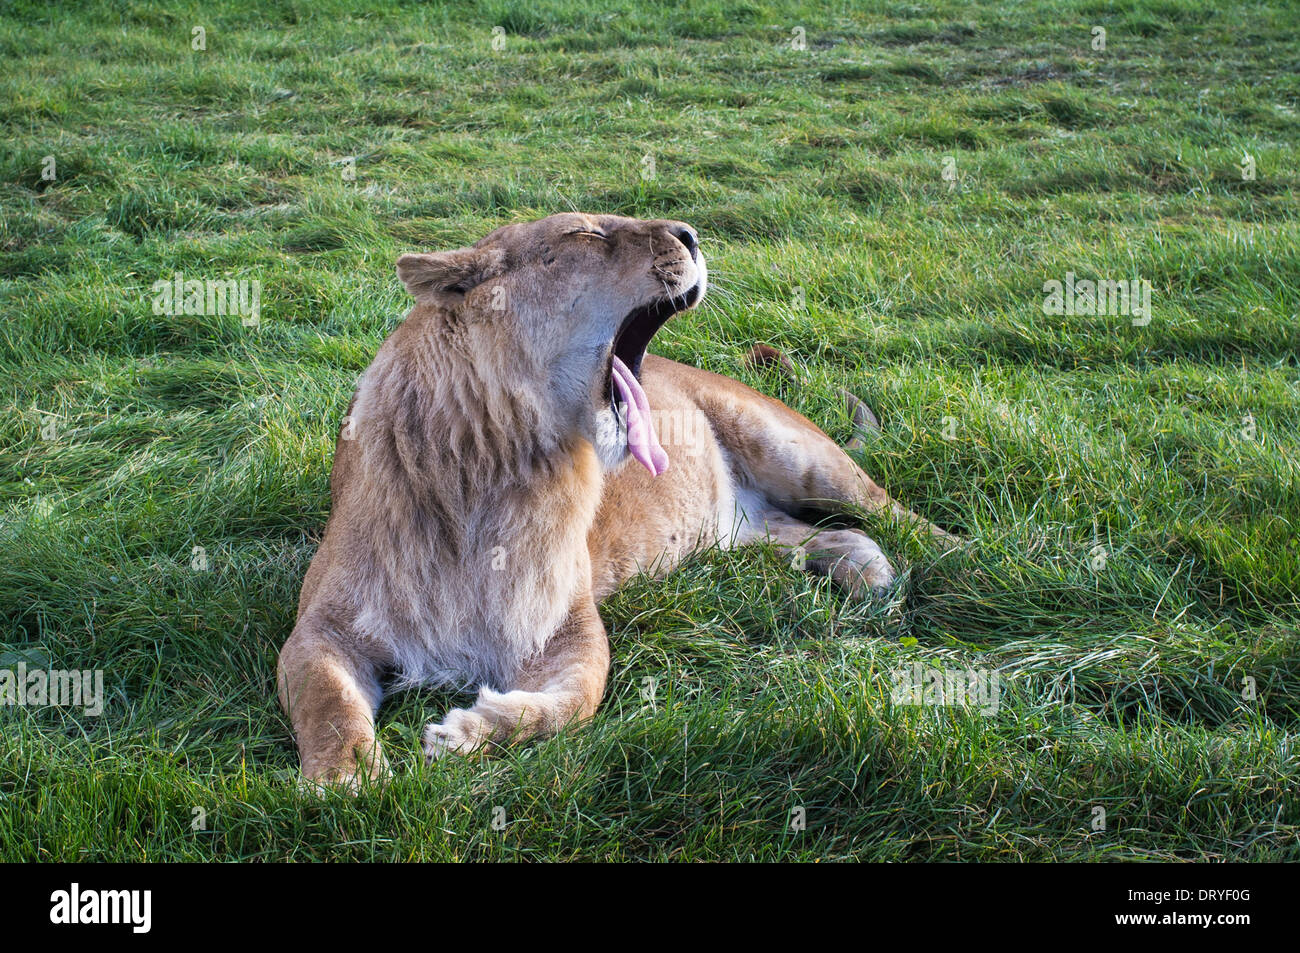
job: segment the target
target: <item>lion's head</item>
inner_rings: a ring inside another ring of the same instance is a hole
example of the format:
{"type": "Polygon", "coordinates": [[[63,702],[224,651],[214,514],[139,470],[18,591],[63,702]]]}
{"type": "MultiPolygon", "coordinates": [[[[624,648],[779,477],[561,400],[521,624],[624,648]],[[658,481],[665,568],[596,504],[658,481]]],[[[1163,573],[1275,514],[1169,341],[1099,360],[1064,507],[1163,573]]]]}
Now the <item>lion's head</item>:
{"type": "Polygon", "coordinates": [[[475,346],[482,361],[507,360],[497,374],[503,387],[516,389],[521,397],[542,405],[547,426],[570,430],[592,442],[603,465],[611,469],[630,454],[656,475],[667,467],[667,458],[656,438],[649,405],[638,378],[648,342],[671,315],[696,305],[706,292],[707,272],[694,230],[682,222],[567,213],[531,222],[502,226],[470,247],[437,253],[402,255],[397,264],[398,275],[419,303],[441,310],[478,329],[475,346]]]}

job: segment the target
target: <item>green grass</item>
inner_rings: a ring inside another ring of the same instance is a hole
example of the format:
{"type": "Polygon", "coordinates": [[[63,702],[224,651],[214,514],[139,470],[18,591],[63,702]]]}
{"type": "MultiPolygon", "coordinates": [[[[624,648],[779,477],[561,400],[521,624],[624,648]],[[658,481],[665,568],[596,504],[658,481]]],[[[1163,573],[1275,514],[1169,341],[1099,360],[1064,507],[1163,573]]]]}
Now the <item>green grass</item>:
{"type": "Polygon", "coordinates": [[[1297,859],[1300,588],[1300,82],[1295,3],[1057,0],[969,5],[708,0],[658,4],[298,2],[54,4],[22,0],[0,6],[0,406],[0,662],[103,669],[108,702],[98,719],[70,709],[0,707],[0,859],[1297,859]],[[603,710],[586,729],[485,759],[421,765],[418,731],[462,697],[413,691],[386,701],[379,730],[397,777],[355,798],[298,794],[291,732],[273,700],[273,670],[327,512],[332,441],[356,377],[408,306],[392,267],[400,252],[469,243],[500,223],[573,209],[688,220],[699,229],[717,286],[703,308],[669,323],[657,351],[777,391],[739,359],[754,340],[781,346],[806,365],[811,383],[784,396],[840,440],[850,434],[834,390],[861,392],[884,424],[862,463],[895,496],[976,543],[944,557],[888,522],[868,527],[907,573],[902,631],[765,551],[703,555],[664,582],[635,581],[603,607],[615,659],[603,710]],[[150,285],[177,273],[263,282],[260,329],[231,316],[154,316],[150,285]],[[1003,694],[996,714],[893,703],[894,672],[915,663],[999,672],[1003,694]],[[1044,315],[1042,284],[1066,275],[1151,281],[1153,317],[1044,315]],[[194,25],[206,27],[207,51],[190,50],[194,25]],[[209,571],[191,569],[193,546],[207,550],[209,571]],[[1106,51],[1090,48],[1092,26],[1107,29],[1106,51]],[[1242,153],[1256,158],[1256,179],[1242,180],[1242,153]]]}

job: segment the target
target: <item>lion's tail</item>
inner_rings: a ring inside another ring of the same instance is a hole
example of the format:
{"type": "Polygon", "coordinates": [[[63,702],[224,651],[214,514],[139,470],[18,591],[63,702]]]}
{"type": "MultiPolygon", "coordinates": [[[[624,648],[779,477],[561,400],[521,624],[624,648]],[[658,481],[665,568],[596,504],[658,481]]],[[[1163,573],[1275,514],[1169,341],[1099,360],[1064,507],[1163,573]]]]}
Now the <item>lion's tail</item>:
{"type": "MultiPolygon", "coordinates": [[[[854,425],[854,435],[846,445],[847,450],[858,450],[864,447],[871,434],[880,432],[881,428],[878,419],[866,403],[849,391],[841,388],[839,392],[854,425]]],[[[775,368],[788,383],[794,384],[802,382],[803,376],[794,361],[782,351],[765,344],[756,344],[746,353],[745,362],[753,368],[775,368]]]]}

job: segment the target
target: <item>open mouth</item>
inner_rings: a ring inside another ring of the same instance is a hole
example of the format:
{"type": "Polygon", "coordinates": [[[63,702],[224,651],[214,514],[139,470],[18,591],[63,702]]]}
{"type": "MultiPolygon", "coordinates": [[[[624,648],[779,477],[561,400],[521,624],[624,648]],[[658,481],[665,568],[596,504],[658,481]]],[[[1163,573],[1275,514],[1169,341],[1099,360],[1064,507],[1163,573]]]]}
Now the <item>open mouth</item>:
{"type": "Polygon", "coordinates": [[[697,282],[691,289],[633,310],[623,321],[614,339],[605,387],[605,396],[621,426],[625,427],[628,451],[656,477],[667,469],[668,459],[657,438],[647,397],[639,381],[641,367],[649,341],[671,316],[696,304],[702,295],[701,283],[697,282]]]}
{"type": "MultiPolygon", "coordinates": [[[[698,281],[693,287],[681,293],[633,310],[624,320],[614,338],[612,355],[621,361],[639,379],[641,365],[649,342],[666,321],[675,314],[692,307],[700,299],[701,289],[698,281]]],[[[607,393],[610,383],[607,379],[607,393]]]]}

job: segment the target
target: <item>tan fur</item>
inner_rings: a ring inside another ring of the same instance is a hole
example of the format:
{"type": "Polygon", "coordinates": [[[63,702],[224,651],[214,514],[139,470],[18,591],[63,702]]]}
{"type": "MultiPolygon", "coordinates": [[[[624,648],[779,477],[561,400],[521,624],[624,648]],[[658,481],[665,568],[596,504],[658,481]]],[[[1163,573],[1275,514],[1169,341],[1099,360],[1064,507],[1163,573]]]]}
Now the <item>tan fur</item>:
{"type": "Polygon", "coordinates": [[[641,571],[665,573],[699,546],[768,542],[807,553],[807,568],[828,574],[859,599],[892,583],[894,571],[875,543],[857,529],[818,530],[796,518],[803,511],[883,510],[950,538],[889,498],[818,428],[788,407],[732,380],[647,354],[639,374],[671,466],[657,478],[628,457],[606,395],[610,349],[623,319],[638,308],[703,294],[707,274],[692,231],[680,223],[568,214],[499,229],[469,249],[401,258],[397,270],[418,303],[382,347],[361,381],[337,446],[331,482],[332,511],[323,540],[303,583],[297,623],[279,658],[279,695],[294,727],[307,780],[352,785],[387,771],[373,734],[382,680],[479,688],[477,701],[428,726],[423,741],[429,758],[554,731],[594,715],[603,694],[610,656],[597,605],[628,578],[641,571]]]}

